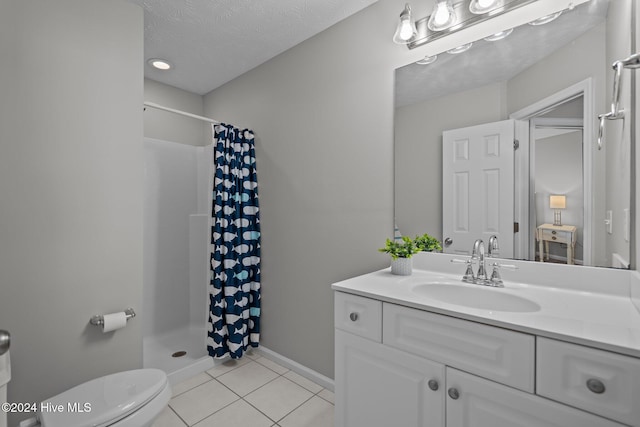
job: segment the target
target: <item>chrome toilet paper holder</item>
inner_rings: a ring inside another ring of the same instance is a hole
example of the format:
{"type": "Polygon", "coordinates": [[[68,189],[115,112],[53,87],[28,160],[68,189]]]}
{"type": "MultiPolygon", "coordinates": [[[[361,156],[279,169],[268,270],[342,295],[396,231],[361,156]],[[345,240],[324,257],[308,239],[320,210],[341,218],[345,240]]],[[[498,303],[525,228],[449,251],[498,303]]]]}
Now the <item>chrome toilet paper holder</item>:
{"type": "MultiPolygon", "coordinates": [[[[90,324],[97,326],[102,326],[104,323],[104,316],[102,315],[93,315],[90,320],[90,324]]],[[[134,308],[127,308],[124,312],[126,316],[127,321],[132,318],[136,316],[136,314],[133,309],[134,308]]]]}

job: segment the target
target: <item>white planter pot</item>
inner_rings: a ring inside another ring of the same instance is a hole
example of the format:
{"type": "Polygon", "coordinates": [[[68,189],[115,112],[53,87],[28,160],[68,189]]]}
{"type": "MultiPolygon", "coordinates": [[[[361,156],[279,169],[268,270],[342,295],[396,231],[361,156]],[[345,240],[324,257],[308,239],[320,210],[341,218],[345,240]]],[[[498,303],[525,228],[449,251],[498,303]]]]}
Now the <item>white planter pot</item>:
{"type": "Polygon", "coordinates": [[[391,273],[397,275],[402,275],[404,276],[412,274],[412,258],[399,258],[396,260],[392,260],[391,265],[391,273]]]}

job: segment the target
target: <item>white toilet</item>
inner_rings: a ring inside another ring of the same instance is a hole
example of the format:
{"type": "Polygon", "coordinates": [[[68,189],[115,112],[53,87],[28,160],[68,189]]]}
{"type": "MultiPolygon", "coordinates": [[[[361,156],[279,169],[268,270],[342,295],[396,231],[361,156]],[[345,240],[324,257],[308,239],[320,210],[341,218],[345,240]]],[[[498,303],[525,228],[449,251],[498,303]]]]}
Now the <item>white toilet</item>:
{"type": "Polygon", "coordinates": [[[42,402],[37,417],[20,422],[20,427],[149,427],[167,405],[171,397],[171,389],[166,374],[159,369],[141,369],[115,373],[86,382],[42,402]]]}

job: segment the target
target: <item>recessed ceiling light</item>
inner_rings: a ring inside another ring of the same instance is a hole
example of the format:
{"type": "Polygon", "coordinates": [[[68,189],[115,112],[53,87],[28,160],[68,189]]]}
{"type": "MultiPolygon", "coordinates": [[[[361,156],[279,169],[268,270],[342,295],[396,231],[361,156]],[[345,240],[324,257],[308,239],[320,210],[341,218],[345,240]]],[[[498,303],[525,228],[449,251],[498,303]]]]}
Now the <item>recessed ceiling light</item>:
{"type": "Polygon", "coordinates": [[[156,58],[152,58],[147,61],[151,66],[159,70],[163,70],[164,71],[168,70],[172,68],[172,65],[167,61],[163,59],[156,58]]]}

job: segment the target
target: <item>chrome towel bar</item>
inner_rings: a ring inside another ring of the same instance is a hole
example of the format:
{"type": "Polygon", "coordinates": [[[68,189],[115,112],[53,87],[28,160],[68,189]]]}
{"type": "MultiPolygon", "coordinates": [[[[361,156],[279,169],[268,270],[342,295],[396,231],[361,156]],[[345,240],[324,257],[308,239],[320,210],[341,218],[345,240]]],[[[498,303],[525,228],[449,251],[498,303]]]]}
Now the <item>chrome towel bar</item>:
{"type": "Polygon", "coordinates": [[[615,61],[612,65],[614,72],[613,91],[612,95],[611,110],[606,113],[598,115],[599,122],[599,126],[597,142],[598,150],[602,150],[605,120],[614,120],[623,119],[625,115],[624,109],[620,107],[621,79],[621,75],[623,68],[635,69],[640,68],[640,53],[636,53],[623,60],[615,61]]]}

